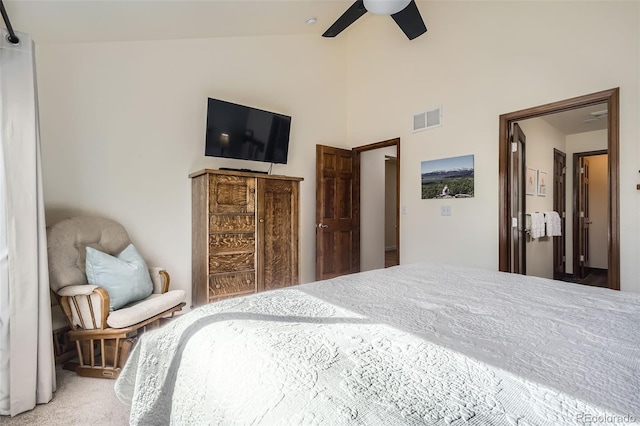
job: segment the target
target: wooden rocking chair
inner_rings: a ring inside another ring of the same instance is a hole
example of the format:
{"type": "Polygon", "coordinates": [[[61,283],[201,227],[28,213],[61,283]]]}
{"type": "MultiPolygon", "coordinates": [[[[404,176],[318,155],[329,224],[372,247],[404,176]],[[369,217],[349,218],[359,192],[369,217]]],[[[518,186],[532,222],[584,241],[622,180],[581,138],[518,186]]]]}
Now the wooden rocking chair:
{"type": "Polygon", "coordinates": [[[155,327],[161,318],[171,316],[184,306],[185,293],[181,290],[169,291],[170,275],[160,268],[149,268],[154,292],[147,298],[113,311],[109,310],[110,300],[108,291],[97,285],[89,285],[85,271],[86,246],[115,256],[131,243],[124,228],[115,221],[97,217],[74,217],[58,223],[48,229],[48,247],[50,286],[55,293],[70,325],[69,338],[76,343],[79,364],[75,370],[78,375],[105,378],[117,378],[135,341],[136,335],[147,327],[155,327]]]}

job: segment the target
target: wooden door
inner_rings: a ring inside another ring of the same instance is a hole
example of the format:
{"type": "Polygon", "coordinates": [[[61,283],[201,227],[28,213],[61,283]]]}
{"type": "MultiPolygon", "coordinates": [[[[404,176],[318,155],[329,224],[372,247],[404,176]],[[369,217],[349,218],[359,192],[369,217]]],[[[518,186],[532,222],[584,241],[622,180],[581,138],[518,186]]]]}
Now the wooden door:
{"type": "Polygon", "coordinates": [[[358,181],[358,172],[359,166],[357,157],[353,151],[321,145],[316,145],[316,280],[326,279],[359,271],[360,255],[360,218],[358,181]]]}
{"type": "Polygon", "coordinates": [[[511,170],[511,211],[512,224],[511,233],[511,257],[512,261],[511,272],[522,274],[526,274],[526,259],[525,244],[526,240],[524,234],[526,224],[525,219],[526,206],[525,195],[526,182],[525,167],[525,150],[526,136],[518,124],[514,123],[512,129],[511,143],[512,141],[511,170]]]}
{"type": "Polygon", "coordinates": [[[573,263],[577,263],[577,270],[573,273],[579,278],[584,278],[586,275],[586,267],[589,260],[589,168],[589,160],[585,157],[580,157],[578,163],[577,171],[578,181],[577,207],[578,217],[578,249],[576,258],[573,263]]]}
{"type": "Polygon", "coordinates": [[[566,271],[566,259],[565,255],[566,249],[565,224],[566,212],[566,154],[554,148],[554,153],[553,210],[559,213],[561,224],[561,236],[553,237],[553,256],[554,262],[553,275],[554,279],[560,279],[564,278],[566,271]]]}
{"type": "Polygon", "coordinates": [[[290,286],[298,284],[299,280],[298,261],[299,207],[299,182],[290,180],[263,179],[259,177],[257,192],[257,216],[258,220],[257,229],[258,236],[257,275],[257,291],[261,291],[290,286]]]}

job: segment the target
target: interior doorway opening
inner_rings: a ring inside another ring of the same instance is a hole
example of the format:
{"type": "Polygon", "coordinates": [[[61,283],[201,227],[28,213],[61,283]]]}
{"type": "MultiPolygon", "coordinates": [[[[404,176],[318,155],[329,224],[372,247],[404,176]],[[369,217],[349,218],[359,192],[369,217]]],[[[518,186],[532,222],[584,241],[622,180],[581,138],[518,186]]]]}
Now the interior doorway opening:
{"type": "Polygon", "coordinates": [[[360,246],[361,250],[360,257],[361,271],[383,268],[399,264],[399,168],[398,164],[399,140],[394,139],[353,148],[358,158],[358,163],[360,203],[360,246]]]}
{"type": "MultiPolygon", "coordinates": [[[[558,181],[554,163],[557,159],[551,147],[545,147],[545,154],[549,160],[543,160],[533,152],[531,138],[527,135],[526,153],[520,153],[521,161],[514,157],[514,141],[516,122],[522,126],[526,120],[564,112],[574,112],[584,108],[591,108],[589,115],[591,121],[604,123],[602,146],[606,152],[606,200],[599,203],[606,208],[606,217],[603,226],[606,230],[607,239],[603,249],[606,253],[606,286],[613,289],[620,289],[619,238],[619,190],[618,186],[619,140],[619,90],[618,88],[505,114],[500,116],[500,153],[499,162],[500,196],[499,269],[503,271],[554,278],[570,273],[574,280],[580,273],[574,268],[573,252],[580,247],[572,241],[591,225],[587,210],[576,205],[578,194],[571,192],[579,177],[574,177],[573,170],[566,174],[566,182],[558,181]],[[566,245],[563,249],[557,235],[550,241],[539,235],[531,236],[531,220],[548,209],[560,213],[566,245]],[[567,197],[566,204],[571,206],[563,212],[559,209],[554,196],[554,205],[547,199],[550,187],[557,193],[556,185],[563,185],[567,197]],[[548,262],[537,262],[528,255],[545,246],[553,246],[554,254],[547,248],[548,262]],[[564,256],[564,271],[555,269],[560,263],[556,257],[564,256]],[[523,179],[530,185],[522,187],[523,179]]],[[[593,148],[594,147],[566,149],[566,170],[572,169],[573,155],[593,148]]],[[[590,268],[587,256],[582,255],[582,265],[590,268]]],[[[571,145],[567,135],[566,148],[571,145]]]]}

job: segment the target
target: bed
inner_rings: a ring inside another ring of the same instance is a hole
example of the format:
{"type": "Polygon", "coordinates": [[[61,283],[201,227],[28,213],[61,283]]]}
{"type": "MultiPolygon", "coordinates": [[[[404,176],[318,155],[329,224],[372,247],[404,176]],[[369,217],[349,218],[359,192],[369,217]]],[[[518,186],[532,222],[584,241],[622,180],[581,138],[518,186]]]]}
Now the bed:
{"type": "Polygon", "coordinates": [[[114,386],[120,400],[131,405],[131,425],[190,424],[395,425],[406,424],[543,425],[598,423],[619,424],[640,421],[640,295],[505,273],[445,265],[419,263],[351,275],[215,303],[196,309],[156,331],[143,334],[114,386]]]}

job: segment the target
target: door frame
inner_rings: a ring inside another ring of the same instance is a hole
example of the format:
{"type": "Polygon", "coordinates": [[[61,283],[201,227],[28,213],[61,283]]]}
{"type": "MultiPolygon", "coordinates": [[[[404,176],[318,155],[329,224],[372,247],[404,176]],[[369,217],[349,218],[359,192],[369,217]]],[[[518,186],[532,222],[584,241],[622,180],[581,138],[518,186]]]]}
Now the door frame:
{"type": "Polygon", "coordinates": [[[554,279],[560,279],[566,276],[566,216],[567,212],[566,205],[566,172],[567,168],[566,159],[566,153],[554,147],[554,179],[553,186],[554,190],[553,203],[554,209],[560,214],[561,228],[561,236],[558,238],[554,238],[553,249],[553,257],[554,261],[553,270],[554,279]],[[563,169],[558,174],[556,157],[561,157],[563,160],[563,169]],[[558,186],[557,176],[560,174],[563,190],[561,195],[556,190],[558,186]],[[558,207],[562,207],[561,211],[558,207]]]}
{"type": "Polygon", "coordinates": [[[583,278],[579,272],[580,268],[579,251],[580,244],[579,240],[580,226],[580,219],[578,210],[578,194],[580,182],[580,174],[578,168],[580,158],[608,154],[608,150],[593,150],[595,151],[581,152],[577,152],[573,154],[573,176],[572,199],[573,213],[572,211],[573,223],[573,237],[572,241],[573,247],[572,253],[573,275],[578,278],[583,278]]]}
{"type": "Polygon", "coordinates": [[[360,156],[362,152],[369,151],[392,146],[396,146],[397,167],[396,172],[396,240],[398,264],[400,264],[400,178],[401,174],[400,147],[400,137],[383,141],[360,146],[352,148],[352,149],[356,156],[355,183],[354,187],[357,188],[358,204],[359,206],[360,188],[360,156]]]}
{"type": "Polygon", "coordinates": [[[608,287],[615,290],[620,290],[620,228],[619,205],[619,87],[598,92],[500,115],[499,120],[499,233],[499,271],[510,272],[512,268],[510,233],[511,229],[511,196],[510,167],[509,161],[511,152],[511,147],[509,139],[511,123],[537,117],[598,104],[606,103],[608,111],[607,119],[608,123],[608,179],[609,183],[608,224],[608,287]]]}

